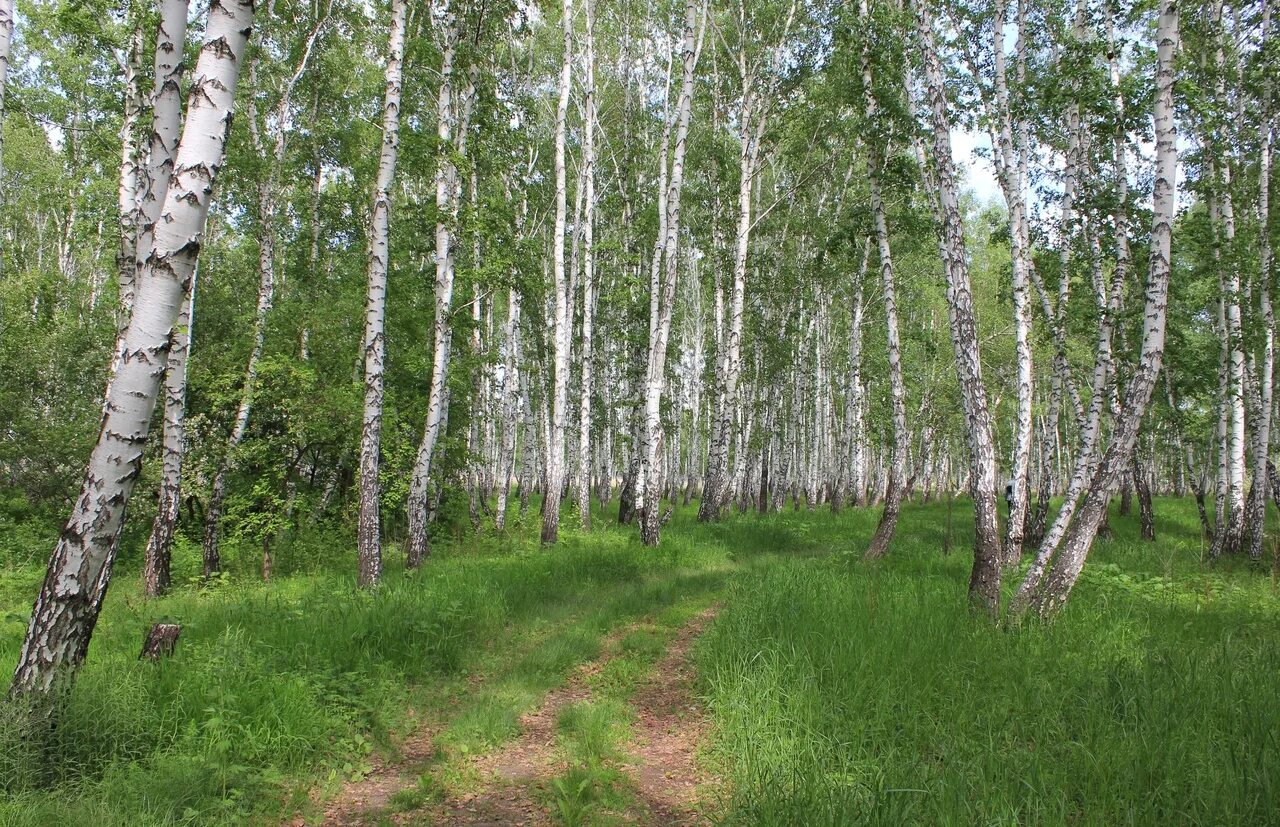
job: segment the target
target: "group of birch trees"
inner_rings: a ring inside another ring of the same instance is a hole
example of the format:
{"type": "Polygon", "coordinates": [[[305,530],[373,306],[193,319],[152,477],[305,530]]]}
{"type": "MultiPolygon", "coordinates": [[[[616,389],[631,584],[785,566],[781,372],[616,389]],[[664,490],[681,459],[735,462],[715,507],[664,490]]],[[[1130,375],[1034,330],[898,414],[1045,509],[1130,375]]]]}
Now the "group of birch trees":
{"type": "Polygon", "coordinates": [[[0,83],[8,68],[0,200],[3,397],[13,414],[0,440],[6,522],[71,511],[48,564],[14,686],[43,691],[82,660],[117,557],[140,558],[148,596],[231,569],[267,577],[302,566],[317,536],[355,547],[358,584],[376,586],[386,559],[427,565],[433,539],[464,531],[504,532],[538,506],[543,544],[606,519],[633,525],[645,545],[658,545],[672,510],[697,499],[697,520],[730,520],[735,512],[880,507],[877,531],[848,543],[870,559],[890,554],[904,502],[964,495],[975,518],[970,597],[981,612],[1050,615],[1068,596],[1115,497],[1123,511],[1136,495],[1146,534],[1153,539],[1152,493],[1195,494],[1211,554],[1263,554],[1275,395],[1270,200],[1275,40],[1270,1],[1136,4],[1121,0],[561,0],[540,4],[463,0],[363,5],[330,0],[99,5],[42,0],[0,14],[0,83]],[[985,174],[996,186],[984,200],[970,186],[985,174]]]}

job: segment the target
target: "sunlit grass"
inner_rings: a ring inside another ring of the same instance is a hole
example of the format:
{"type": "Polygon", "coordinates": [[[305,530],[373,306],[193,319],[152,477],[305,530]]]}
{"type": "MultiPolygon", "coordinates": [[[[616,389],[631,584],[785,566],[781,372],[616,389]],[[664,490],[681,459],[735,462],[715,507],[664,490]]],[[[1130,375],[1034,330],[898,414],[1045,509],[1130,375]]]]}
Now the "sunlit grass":
{"type": "MultiPolygon", "coordinates": [[[[868,567],[854,555],[782,562],[736,582],[717,621],[697,651],[734,794],[728,820],[744,824],[1267,824],[1280,820],[1280,606],[1266,576],[1237,560],[1211,570],[1200,563],[1200,541],[1193,503],[1158,502],[1160,543],[1143,543],[1132,520],[1113,517],[1116,539],[1100,542],[1063,616],[1051,625],[1031,624],[1012,630],[970,617],[963,598],[970,557],[940,554],[939,530],[946,510],[915,506],[906,510],[889,560],[868,567]]],[[[815,531],[835,530],[841,520],[814,520],[815,531]]]]}
{"type": "MultiPolygon", "coordinates": [[[[390,554],[387,583],[371,595],[353,588],[354,552],[347,546],[294,547],[287,575],[263,585],[248,565],[214,590],[185,585],[165,600],[143,602],[127,560],[110,596],[87,663],[54,735],[33,744],[0,720],[0,823],[122,825],[267,823],[314,806],[308,792],[325,778],[356,777],[427,717],[442,754],[393,808],[407,810],[466,783],[460,757],[494,748],[518,735],[520,718],[578,667],[610,650],[585,680],[593,700],[562,713],[558,743],[571,768],[545,800],[567,822],[625,810],[629,787],[617,771],[628,735],[625,705],[682,624],[713,601],[723,610],[695,651],[716,732],[713,748],[731,792],[726,816],[732,823],[1266,824],[1280,819],[1280,691],[1280,606],[1268,573],[1237,559],[1207,567],[1193,502],[1157,500],[1159,543],[1142,543],[1133,519],[1113,517],[1116,539],[1099,543],[1075,594],[1057,623],[1008,629],[972,618],[964,606],[972,528],[967,504],[955,501],[954,552],[945,557],[946,505],[908,505],[891,555],[873,567],[859,562],[878,515],[870,510],[735,515],[719,525],[697,525],[692,508],[680,509],[656,551],[601,515],[591,536],[566,525],[560,547],[540,549],[534,520],[502,538],[486,531],[437,542],[435,555],[419,573],[403,574],[390,554]],[[158,665],[137,660],[143,632],[159,618],[184,624],[177,653],[158,665]]],[[[14,664],[39,569],[7,571],[1,592],[0,670],[14,664]]]]}

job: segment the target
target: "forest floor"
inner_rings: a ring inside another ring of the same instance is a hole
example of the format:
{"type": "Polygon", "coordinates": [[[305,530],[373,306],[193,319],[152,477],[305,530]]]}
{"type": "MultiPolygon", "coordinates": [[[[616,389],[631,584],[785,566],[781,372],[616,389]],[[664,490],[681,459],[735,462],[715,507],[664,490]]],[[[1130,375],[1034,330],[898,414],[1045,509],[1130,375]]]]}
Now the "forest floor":
{"type": "MultiPolygon", "coordinates": [[[[689,825],[709,822],[699,809],[703,794],[712,789],[716,779],[698,759],[708,724],[694,687],[694,670],[689,658],[692,645],[718,610],[713,605],[684,620],[682,611],[629,623],[605,636],[599,656],[577,667],[565,681],[519,718],[519,733],[510,740],[478,755],[436,744],[437,726],[424,725],[405,740],[395,757],[381,761],[365,776],[345,782],[335,795],[324,801],[322,824],[338,827],[381,824],[542,825],[582,823],[584,815],[649,825],[689,825]]],[[[310,820],[300,814],[293,821],[300,827],[310,820]]],[[[485,679],[474,676],[473,688],[485,679]]]]}
{"type": "MultiPolygon", "coordinates": [[[[859,559],[879,514],[873,509],[733,515],[717,525],[696,524],[693,506],[679,509],[656,550],[601,513],[590,535],[566,525],[555,549],[539,548],[536,519],[507,532],[440,532],[432,559],[418,572],[403,572],[389,551],[386,583],[372,594],[353,589],[351,540],[339,530],[306,532],[276,547],[276,578],[265,584],[254,577],[260,547],[227,543],[227,577],[206,586],[194,581],[199,549],[188,539],[178,549],[174,594],[143,602],[136,586],[137,550],[128,544],[87,661],[53,734],[33,740],[0,710],[0,825],[135,825],[646,824],[1280,824],[1280,595],[1271,569],[1235,559],[1207,565],[1193,502],[1163,498],[1157,502],[1157,543],[1142,542],[1134,518],[1113,514],[1114,538],[1100,540],[1066,609],[1054,623],[1010,627],[976,619],[965,608],[972,517],[964,501],[907,505],[889,557],[870,566],[859,559]],[[175,656],[157,664],[137,660],[142,634],[161,618],[184,625],[175,656]]],[[[42,568],[35,556],[0,567],[0,670],[12,667],[42,568]]]]}

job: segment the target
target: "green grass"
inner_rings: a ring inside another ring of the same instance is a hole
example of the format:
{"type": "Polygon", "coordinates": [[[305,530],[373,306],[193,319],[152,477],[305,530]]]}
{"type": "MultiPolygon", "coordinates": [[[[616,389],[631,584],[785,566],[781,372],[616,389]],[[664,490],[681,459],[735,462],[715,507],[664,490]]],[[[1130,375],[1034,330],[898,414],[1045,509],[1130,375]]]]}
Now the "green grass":
{"type": "MultiPolygon", "coordinates": [[[[972,619],[965,607],[964,590],[970,558],[938,554],[945,508],[908,507],[889,560],[869,567],[853,556],[780,562],[736,582],[717,621],[698,647],[698,663],[718,731],[717,745],[733,790],[726,816],[730,824],[1270,824],[1280,821],[1280,606],[1266,575],[1235,562],[1214,571],[1202,566],[1193,504],[1158,502],[1158,544],[1142,543],[1131,520],[1113,518],[1117,538],[1099,542],[1084,577],[1058,621],[1009,629],[972,619]]],[[[814,518],[812,531],[840,533],[841,519],[814,518]]]]}
{"type": "MultiPolygon", "coordinates": [[[[255,581],[251,560],[215,589],[185,585],[163,601],[143,602],[127,557],[119,571],[85,666],[54,734],[39,741],[22,738],[11,712],[0,713],[0,825],[129,825],[273,823],[298,811],[315,814],[309,791],[367,771],[373,752],[395,755],[399,741],[426,717],[442,752],[391,808],[409,811],[467,781],[448,775],[463,756],[492,748],[517,734],[519,717],[612,639],[616,654],[589,679],[592,701],[563,711],[559,743],[572,768],[547,794],[563,822],[595,821],[626,808],[627,784],[616,770],[627,739],[626,701],[682,622],[715,599],[724,607],[695,653],[715,730],[712,757],[728,781],[724,814],[729,823],[1263,824],[1280,822],[1280,605],[1267,574],[1238,561],[1205,567],[1193,503],[1159,500],[1157,544],[1141,543],[1133,520],[1113,517],[1116,539],[1099,543],[1075,594],[1057,623],[1006,630],[968,616],[964,595],[972,530],[968,510],[957,502],[955,554],[942,556],[946,506],[907,506],[890,557],[873,567],[857,560],[878,517],[871,511],[744,515],[706,527],[681,508],[655,551],[602,516],[590,537],[565,528],[561,546],[540,550],[533,521],[505,536],[465,533],[438,547],[422,571],[404,575],[392,553],[385,586],[368,595],[353,588],[354,554],[345,539],[298,541],[270,585],[255,581]],[[184,624],[176,655],[158,665],[137,660],[143,632],[159,618],[184,624]]],[[[0,670],[12,669],[40,570],[15,563],[0,573],[0,670]]]]}

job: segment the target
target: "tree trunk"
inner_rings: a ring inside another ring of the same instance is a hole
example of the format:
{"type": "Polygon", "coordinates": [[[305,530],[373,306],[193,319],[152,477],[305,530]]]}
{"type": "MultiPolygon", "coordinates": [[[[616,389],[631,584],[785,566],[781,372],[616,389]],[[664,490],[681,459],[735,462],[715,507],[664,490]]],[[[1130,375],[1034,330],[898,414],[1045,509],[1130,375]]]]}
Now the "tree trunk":
{"type": "Polygon", "coordinates": [[[695,0],[689,0],[686,4],[682,57],[682,83],[676,111],[674,145],[670,161],[668,187],[665,203],[666,218],[661,248],[665,269],[661,276],[657,304],[651,304],[651,336],[645,380],[644,430],[641,478],[644,486],[639,493],[643,503],[640,513],[642,542],[650,547],[659,543],[661,522],[660,505],[662,492],[661,465],[663,434],[661,415],[661,400],[665,386],[667,350],[680,260],[679,249],[681,196],[684,182],[685,158],[698,55],[697,12],[698,6],[695,0]]]}
{"type": "MultiPolygon", "coordinates": [[[[1259,395],[1258,413],[1254,429],[1253,481],[1246,520],[1250,531],[1249,557],[1256,561],[1262,558],[1265,532],[1267,491],[1269,483],[1267,468],[1270,446],[1273,409],[1275,348],[1275,322],[1271,294],[1273,254],[1270,233],[1270,189],[1273,146],[1272,142],[1271,75],[1266,73],[1263,78],[1262,109],[1260,120],[1259,194],[1256,206],[1259,234],[1259,305],[1263,339],[1262,374],[1258,377],[1259,395]]],[[[1263,0],[1260,51],[1266,52],[1271,26],[1270,0],[1263,0]]]]}
{"type": "Polygon", "coordinates": [[[1154,514],[1150,486],[1144,469],[1139,461],[1135,450],[1132,466],[1132,477],[1138,500],[1142,540],[1155,541],[1154,514]]]}
{"type": "Polygon", "coordinates": [[[152,598],[165,594],[171,586],[170,568],[173,540],[180,511],[182,467],[185,448],[185,409],[187,370],[191,333],[194,321],[195,298],[198,276],[193,272],[190,286],[177,322],[170,336],[169,353],[164,386],[164,421],[162,441],[163,464],[157,511],[144,555],[143,588],[145,597],[152,598]]]}
{"type": "Polygon", "coordinates": [[[940,250],[945,267],[950,325],[969,444],[970,462],[970,489],[975,511],[975,537],[974,562],[969,584],[970,598],[976,606],[994,615],[999,609],[1002,550],[997,514],[996,471],[991,419],[982,377],[977,324],[974,312],[963,226],[956,185],[950,133],[951,128],[942,71],[935,42],[932,19],[925,0],[915,0],[917,27],[923,48],[926,82],[933,127],[933,155],[942,228],[940,250]]]}
{"type": "Polygon", "coordinates": [[[427,412],[422,437],[417,451],[406,508],[409,522],[406,543],[406,567],[417,568],[431,551],[428,529],[432,491],[431,478],[436,447],[445,428],[448,411],[448,371],[452,347],[451,313],[455,276],[455,245],[462,182],[453,156],[466,157],[470,117],[475,97],[478,65],[472,64],[464,89],[458,95],[454,89],[454,61],[458,38],[458,25],[454,9],[450,4],[446,9],[443,30],[441,81],[437,97],[437,166],[435,178],[435,200],[436,206],[433,353],[427,412]]]}
{"type": "Polygon", "coordinates": [[[542,544],[555,544],[558,539],[560,505],[565,474],[565,439],[569,370],[570,326],[570,299],[565,258],[566,204],[566,134],[571,81],[573,24],[573,0],[562,0],[563,47],[555,130],[555,219],[553,244],[554,338],[553,393],[543,509],[542,544]]]}
{"type": "Polygon", "coordinates": [[[577,494],[579,511],[584,531],[591,530],[591,429],[593,361],[593,331],[595,292],[594,251],[595,191],[595,122],[596,118],[594,29],[595,23],[594,0],[585,0],[586,29],[585,50],[584,124],[582,172],[584,193],[582,335],[577,494]]]}
{"type": "Polygon", "coordinates": [[[236,416],[213,479],[206,517],[203,547],[204,577],[208,577],[220,570],[220,524],[227,480],[237,461],[236,454],[247,430],[257,389],[259,364],[263,355],[267,322],[273,306],[276,286],[275,255],[278,172],[284,161],[288,132],[286,126],[293,91],[306,68],[313,47],[327,16],[324,9],[307,38],[299,61],[285,83],[271,120],[261,126],[254,95],[249,96],[246,115],[254,151],[266,166],[257,190],[258,258],[259,285],[253,331],[253,342],[246,367],[236,416]],[[273,132],[270,148],[264,138],[273,132]]]}
{"type": "MultiPolygon", "coordinates": [[[[880,185],[879,169],[884,161],[878,144],[880,136],[875,136],[867,146],[868,156],[867,177],[876,235],[886,321],[886,352],[890,376],[893,433],[893,448],[885,505],[871,542],[864,555],[864,559],[877,559],[886,553],[895,533],[903,496],[902,484],[906,476],[905,467],[910,436],[907,423],[905,382],[903,372],[897,306],[895,276],[891,253],[890,237],[880,185]]],[[[874,91],[869,42],[871,23],[866,0],[860,0],[860,8],[865,27],[861,61],[865,122],[874,130],[878,120],[878,105],[874,91]]]]}
{"type": "Polygon", "coordinates": [[[364,396],[361,438],[359,512],[357,531],[358,568],[357,583],[365,589],[380,583],[382,570],[380,511],[380,446],[385,380],[385,325],[390,239],[391,190],[397,161],[407,6],[406,0],[392,0],[391,21],[385,70],[382,142],[371,207],[369,252],[363,347],[364,373],[364,396]]]}
{"type": "Polygon", "coordinates": [[[120,129],[121,151],[118,197],[119,247],[117,258],[120,302],[117,314],[119,331],[123,331],[127,324],[135,298],[137,276],[138,206],[140,171],[138,128],[143,108],[140,80],[143,40],[143,30],[140,22],[132,31],[129,41],[127,55],[122,67],[125,90],[123,116],[120,129]]]}
{"type": "Polygon", "coordinates": [[[0,179],[4,174],[3,153],[3,130],[5,118],[5,109],[4,100],[12,46],[12,41],[15,24],[13,0],[0,0],[0,179]]]}
{"type": "Polygon", "coordinates": [[[176,646],[181,630],[181,626],[177,624],[165,623],[156,623],[149,631],[143,645],[139,658],[157,661],[172,654],[176,646]]]}
{"type": "Polygon", "coordinates": [[[147,433],[165,367],[170,333],[177,318],[194,269],[216,178],[221,166],[235,90],[253,20],[253,3],[229,0],[210,8],[204,41],[196,63],[186,123],[154,241],[138,286],[133,316],[124,333],[106,390],[102,422],[79,495],[49,561],[46,577],[36,600],[11,689],[13,693],[48,693],[59,676],[70,677],[83,662],[109,580],[126,501],[140,472],[147,433]]]}
{"type": "Polygon", "coordinates": [[[1174,118],[1174,64],[1178,43],[1178,9],[1174,0],[1162,0],[1159,10],[1155,105],[1156,171],[1153,200],[1150,267],[1146,285],[1142,352],[1126,390],[1125,400],[1112,437],[1112,441],[1067,532],[1053,566],[1033,602],[1033,608],[1041,617],[1049,617],[1064,603],[1079,576],[1104,513],[1111,490],[1120,474],[1130,463],[1140,424],[1162,366],[1166,326],[1172,226],[1176,204],[1175,179],[1177,162],[1176,129],[1174,118]]]}
{"type": "MultiPolygon", "coordinates": [[[[185,45],[188,8],[187,0],[167,0],[161,3],[154,64],[154,84],[151,100],[153,115],[148,141],[148,156],[138,180],[138,195],[135,200],[137,245],[133,253],[135,272],[141,273],[146,253],[153,244],[156,218],[168,188],[181,124],[181,97],[182,55],[185,45]]],[[[180,510],[182,465],[185,446],[185,407],[187,368],[191,331],[194,321],[197,275],[195,270],[176,325],[171,335],[164,387],[163,467],[156,514],[144,555],[143,589],[146,597],[156,597],[165,593],[171,585],[170,568],[173,538],[180,510]]]]}

